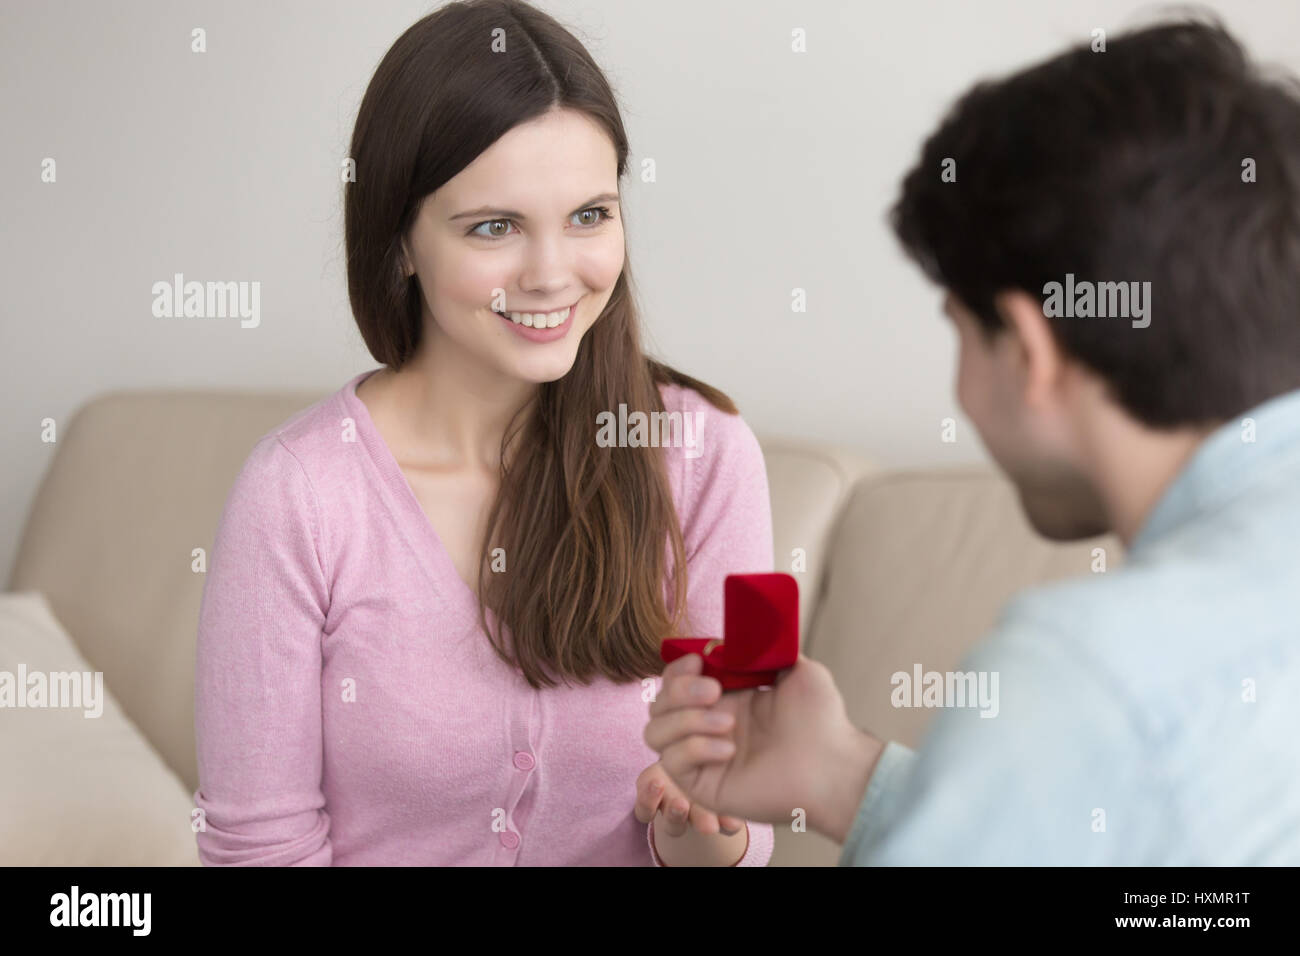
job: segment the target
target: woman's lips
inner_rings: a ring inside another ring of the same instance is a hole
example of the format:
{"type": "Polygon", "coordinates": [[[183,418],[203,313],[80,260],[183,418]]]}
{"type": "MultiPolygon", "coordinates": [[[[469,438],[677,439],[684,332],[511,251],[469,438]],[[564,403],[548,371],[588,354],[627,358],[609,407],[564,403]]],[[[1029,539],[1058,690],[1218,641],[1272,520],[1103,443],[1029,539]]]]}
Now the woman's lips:
{"type": "MultiPolygon", "coordinates": [[[[564,337],[571,326],[577,303],[569,306],[562,322],[554,327],[539,328],[526,326],[521,323],[517,323],[507,315],[497,312],[502,321],[511,327],[513,331],[525,339],[534,342],[551,342],[564,337]]],[[[522,312],[527,310],[518,310],[522,312]]]]}

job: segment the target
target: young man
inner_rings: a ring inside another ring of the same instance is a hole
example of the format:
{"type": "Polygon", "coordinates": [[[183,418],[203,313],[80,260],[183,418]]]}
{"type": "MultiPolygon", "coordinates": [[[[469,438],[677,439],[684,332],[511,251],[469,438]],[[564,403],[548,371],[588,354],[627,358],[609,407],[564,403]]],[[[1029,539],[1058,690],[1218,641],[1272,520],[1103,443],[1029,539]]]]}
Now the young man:
{"type": "Polygon", "coordinates": [[[961,669],[1000,675],[1000,711],[988,720],[975,708],[942,709],[917,752],[853,728],[827,669],[803,657],[772,690],[722,694],[692,654],[668,667],[644,737],[689,797],[719,812],[781,824],[803,808],[809,826],[845,844],[841,864],[1300,864],[1300,212],[1300,95],[1295,84],[1264,80],[1219,26],[1180,21],[1129,33],[1096,53],[1085,45],[1002,81],[973,87],[928,140],[892,214],[903,246],[945,291],[945,310],[960,336],[958,398],[1040,534],[1064,541],[1114,531],[1128,548],[1123,568],[1019,594],[961,669]],[[732,714],[731,728],[714,732],[701,719],[711,711],[732,714]],[[719,739],[740,743],[718,756],[706,748],[719,739]]]}

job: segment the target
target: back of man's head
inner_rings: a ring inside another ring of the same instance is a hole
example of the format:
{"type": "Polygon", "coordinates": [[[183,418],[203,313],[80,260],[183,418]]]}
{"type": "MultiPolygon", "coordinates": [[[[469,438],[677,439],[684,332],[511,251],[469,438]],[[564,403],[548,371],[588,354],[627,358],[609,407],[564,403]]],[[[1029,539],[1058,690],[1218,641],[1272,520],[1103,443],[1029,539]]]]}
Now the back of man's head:
{"type": "Polygon", "coordinates": [[[978,84],[959,101],[924,146],[919,162],[906,178],[892,217],[900,241],[928,274],[968,308],[990,336],[1004,326],[993,301],[999,292],[1022,289],[1044,303],[1053,335],[1064,353],[1105,380],[1112,399],[1140,424],[1159,429],[1226,421],[1270,398],[1300,387],[1300,84],[1288,78],[1269,79],[1249,62],[1238,43],[1216,23],[1182,21],[1150,27],[1110,39],[1102,53],[1087,43],[1006,79],[978,84]],[[1075,315],[1072,302],[1053,301],[1054,287],[1068,283],[1150,283],[1143,322],[1096,316],[1097,299],[1075,315]]]}

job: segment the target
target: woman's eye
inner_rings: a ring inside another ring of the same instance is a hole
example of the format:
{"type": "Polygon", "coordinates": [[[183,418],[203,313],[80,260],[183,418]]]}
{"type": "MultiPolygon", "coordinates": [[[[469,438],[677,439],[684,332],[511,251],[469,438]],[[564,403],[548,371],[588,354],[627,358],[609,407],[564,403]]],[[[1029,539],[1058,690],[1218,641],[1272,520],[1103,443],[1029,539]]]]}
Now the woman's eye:
{"type": "Polygon", "coordinates": [[[471,230],[471,234],[477,235],[488,238],[499,238],[509,234],[508,228],[504,231],[497,231],[491,227],[502,226],[509,227],[510,220],[490,220],[479,224],[471,230]],[[484,227],[489,227],[489,232],[485,233],[480,231],[484,227]]]}
{"type": "Polygon", "coordinates": [[[613,221],[613,217],[609,208],[604,206],[590,208],[582,211],[575,215],[582,216],[590,214],[600,214],[595,218],[582,224],[585,226],[593,227],[601,224],[606,221],[613,221]]]}
{"type": "Polygon", "coordinates": [[[579,218],[586,216],[592,217],[584,221],[580,221],[580,225],[589,226],[594,226],[600,224],[604,219],[608,218],[608,210],[602,207],[595,207],[581,211],[575,214],[579,218]]]}

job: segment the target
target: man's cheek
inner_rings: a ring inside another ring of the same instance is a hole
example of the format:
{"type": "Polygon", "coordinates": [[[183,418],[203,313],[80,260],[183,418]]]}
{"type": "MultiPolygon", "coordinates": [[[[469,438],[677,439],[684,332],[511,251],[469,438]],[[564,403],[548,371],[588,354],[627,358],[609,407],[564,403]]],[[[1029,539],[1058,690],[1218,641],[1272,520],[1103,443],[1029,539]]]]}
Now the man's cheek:
{"type": "Polygon", "coordinates": [[[963,351],[958,364],[956,390],[958,401],[962,410],[968,418],[975,420],[976,391],[978,386],[976,375],[969,356],[963,351]]]}

